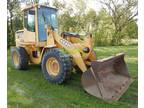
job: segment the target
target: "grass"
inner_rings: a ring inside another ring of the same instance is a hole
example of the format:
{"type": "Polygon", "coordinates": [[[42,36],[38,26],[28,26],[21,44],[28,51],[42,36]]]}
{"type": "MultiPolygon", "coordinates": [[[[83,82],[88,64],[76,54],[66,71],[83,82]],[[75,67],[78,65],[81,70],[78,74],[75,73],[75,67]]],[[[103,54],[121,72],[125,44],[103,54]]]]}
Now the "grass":
{"type": "Polygon", "coordinates": [[[29,70],[25,71],[22,71],[14,69],[11,65],[11,62],[10,53],[8,50],[8,108],[137,108],[138,106],[138,82],[137,78],[138,74],[137,61],[137,46],[116,46],[112,47],[110,46],[108,47],[96,47],[95,49],[97,53],[98,59],[102,58],[107,57],[120,52],[126,52],[127,55],[126,55],[125,59],[128,65],[129,71],[129,72],[133,78],[135,78],[134,82],[132,84],[129,88],[127,92],[121,97],[119,101],[110,103],[104,101],[85,93],[81,85],[80,80],[80,74],[72,74],[72,76],[71,80],[67,83],[62,85],[58,85],[52,84],[45,80],[41,71],[41,67],[38,65],[31,65],[29,70]]]}

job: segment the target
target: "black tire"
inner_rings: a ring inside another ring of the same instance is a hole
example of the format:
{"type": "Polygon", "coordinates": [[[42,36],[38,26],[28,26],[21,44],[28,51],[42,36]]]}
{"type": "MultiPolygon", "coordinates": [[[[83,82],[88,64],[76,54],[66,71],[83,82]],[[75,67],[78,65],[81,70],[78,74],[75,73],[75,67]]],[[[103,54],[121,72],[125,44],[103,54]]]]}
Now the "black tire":
{"type": "Polygon", "coordinates": [[[64,82],[68,79],[70,78],[71,71],[72,67],[71,60],[69,55],[63,53],[60,49],[54,48],[52,49],[50,49],[46,51],[44,55],[42,60],[42,64],[41,65],[44,76],[46,79],[47,80],[54,83],[59,84],[63,83],[64,82]],[[46,63],[49,58],[53,58],[52,57],[56,59],[58,61],[60,69],[59,70],[58,74],[56,75],[55,75],[49,74],[51,73],[47,71],[46,67],[46,63]]]}
{"type": "Polygon", "coordinates": [[[23,70],[27,70],[28,68],[29,58],[27,53],[25,49],[21,47],[16,48],[18,47],[14,47],[12,48],[11,49],[11,53],[12,63],[15,69],[23,70]],[[14,54],[17,54],[18,56],[19,62],[16,64],[15,65],[14,58],[14,54]]]}

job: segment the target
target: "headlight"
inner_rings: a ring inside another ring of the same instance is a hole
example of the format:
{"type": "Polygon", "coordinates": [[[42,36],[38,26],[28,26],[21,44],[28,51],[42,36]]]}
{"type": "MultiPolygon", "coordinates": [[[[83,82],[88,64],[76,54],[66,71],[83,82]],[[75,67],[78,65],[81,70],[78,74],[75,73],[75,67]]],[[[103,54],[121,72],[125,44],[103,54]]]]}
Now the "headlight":
{"type": "Polygon", "coordinates": [[[83,52],[87,53],[91,50],[87,47],[85,47],[84,49],[83,47],[83,52]]]}

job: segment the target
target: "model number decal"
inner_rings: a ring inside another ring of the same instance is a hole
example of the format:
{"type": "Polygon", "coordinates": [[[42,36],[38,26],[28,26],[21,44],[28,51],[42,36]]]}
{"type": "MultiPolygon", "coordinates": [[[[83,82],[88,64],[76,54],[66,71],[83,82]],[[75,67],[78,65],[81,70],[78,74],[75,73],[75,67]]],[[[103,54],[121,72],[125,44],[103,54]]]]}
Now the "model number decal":
{"type": "Polygon", "coordinates": [[[71,43],[63,39],[61,39],[60,42],[64,45],[70,47],[71,45],[71,43]]]}

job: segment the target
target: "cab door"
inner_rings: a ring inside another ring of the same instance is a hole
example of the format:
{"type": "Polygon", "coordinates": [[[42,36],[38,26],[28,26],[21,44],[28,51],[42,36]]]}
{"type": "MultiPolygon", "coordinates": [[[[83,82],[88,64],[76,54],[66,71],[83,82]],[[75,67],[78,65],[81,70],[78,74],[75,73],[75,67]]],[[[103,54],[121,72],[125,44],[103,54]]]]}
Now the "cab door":
{"type": "Polygon", "coordinates": [[[35,11],[33,10],[28,10],[24,12],[24,42],[30,42],[35,43],[36,42],[35,27],[35,11]]]}

